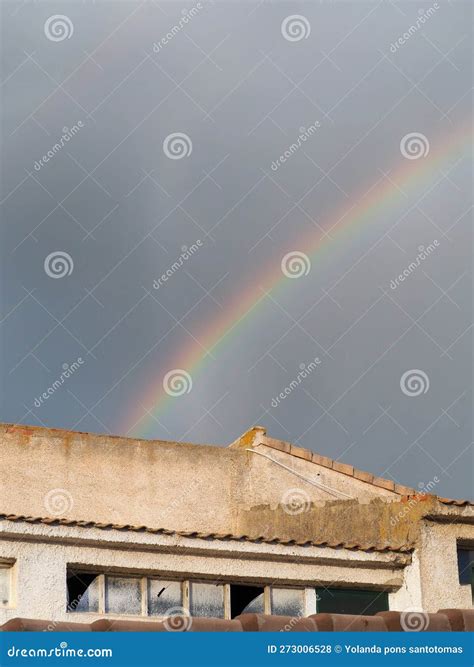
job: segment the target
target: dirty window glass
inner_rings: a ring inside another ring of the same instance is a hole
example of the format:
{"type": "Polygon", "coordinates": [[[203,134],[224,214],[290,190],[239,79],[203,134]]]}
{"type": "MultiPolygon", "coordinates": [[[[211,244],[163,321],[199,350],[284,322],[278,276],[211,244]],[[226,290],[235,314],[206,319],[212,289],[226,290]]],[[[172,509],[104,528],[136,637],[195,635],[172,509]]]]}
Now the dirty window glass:
{"type": "Polygon", "coordinates": [[[132,614],[137,615],[141,614],[141,581],[137,578],[126,577],[106,576],[105,603],[105,611],[110,613],[123,614],[132,614]]]}
{"type": "Polygon", "coordinates": [[[304,616],[304,591],[300,589],[289,589],[272,587],[271,592],[271,606],[272,614],[276,615],[297,616],[304,616]]]}
{"type": "Polygon", "coordinates": [[[68,611],[73,612],[99,612],[99,578],[97,574],[81,573],[77,573],[68,578],[68,611]]]}
{"type": "Polygon", "coordinates": [[[191,616],[215,617],[220,618],[224,617],[224,586],[220,584],[190,582],[190,612],[191,616]]]}
{"type": "Polygon", "coordinates": [[[0,605],[6,605],[9,603],[10,581],[10,567],[0,567],[0,605]]]}
{"type": "Polygon", "coordinates": [[[154,579],[148,579],[148,614],[153,615],[167,615],[168,611],[182,606],[182,586],[181,582],[175,581],[170,581],[154,579]]]}

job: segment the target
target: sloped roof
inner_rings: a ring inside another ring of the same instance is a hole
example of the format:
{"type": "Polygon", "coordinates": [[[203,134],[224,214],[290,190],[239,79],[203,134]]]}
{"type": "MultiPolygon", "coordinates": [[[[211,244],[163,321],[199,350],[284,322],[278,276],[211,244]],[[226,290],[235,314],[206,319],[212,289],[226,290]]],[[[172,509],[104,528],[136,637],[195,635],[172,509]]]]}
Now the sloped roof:
{"type": "MultiPolygon", "coordinates": [[[[248,434],[253,433],[252,447],[254,448],[260,444],[286,453],[297,458],[312,462],[320,466],[325,467],[373,486],[385,489],[403,497],[407,497],[414,496],[418,497],[423,494],[418,490],[396,483],[392,480],[379,477],[348,464],[342,463],[338,461],[284,441],[279,440],[266,436],[266,430],[262,427],[256,427],[248,432],[248,434]]],[[[450,499],[434,495],[438,501],[444,504],[462,507],[463,506],[474,506],[474,502],[467,499],[450,499]]],[[[238,440],[232,446],[240,444],[238,440]]],[[[251,444],[248,440],[245,444],[251,444]]],[[[243,439],[248,435],[245,433],[243,439]]]]}

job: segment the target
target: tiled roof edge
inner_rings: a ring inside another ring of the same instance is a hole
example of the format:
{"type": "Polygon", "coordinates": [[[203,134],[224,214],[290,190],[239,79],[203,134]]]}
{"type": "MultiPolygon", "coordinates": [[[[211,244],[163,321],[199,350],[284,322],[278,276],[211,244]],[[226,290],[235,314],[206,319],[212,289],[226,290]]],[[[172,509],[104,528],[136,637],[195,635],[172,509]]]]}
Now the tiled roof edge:
{"type": "Polygon", "coordinates": [[[230,533],[220,533],[176,530],[163,528],[152,528],[144,525],[138,526],[127,524],[98,523],[93,521],[48,517],[31,517],[27,516],[1,513],[0,520],[5,520],[13,522],[21,522],[59,526],[94,528],[105,530],[111,530],[141,532],[156,534],[171,535],[189,538],[240,541],[255,543],[276,544],[285,546],[316,547],[326,547],[336,549],[341,548],[351,550],[370,552],[380,552],[409,553],[414,549],[406,544],[395,545],[363,545],[352,543],[319,541],[286,539],[275,537],[271,538],[263,536],[255,537],[244,535],[237,536],[230,533]]]}

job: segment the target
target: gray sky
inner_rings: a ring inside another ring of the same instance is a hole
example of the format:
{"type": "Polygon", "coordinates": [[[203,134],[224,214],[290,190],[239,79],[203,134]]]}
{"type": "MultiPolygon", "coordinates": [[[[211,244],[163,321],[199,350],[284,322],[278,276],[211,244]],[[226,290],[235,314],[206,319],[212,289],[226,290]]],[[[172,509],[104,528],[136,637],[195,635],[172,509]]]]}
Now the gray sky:
{"type": "Polygon", "coordinates": [[[437,494],[457,497],[472,496],[472,341],[471,210],[472,171],[468,129],[472,108],[472,8],[470,2],[202,2],[2,2],[2,296],[1,420],[142,437],[227,444],[256,422],[266,426],[270,434],[419,489],[435,479],[437,494]]]}

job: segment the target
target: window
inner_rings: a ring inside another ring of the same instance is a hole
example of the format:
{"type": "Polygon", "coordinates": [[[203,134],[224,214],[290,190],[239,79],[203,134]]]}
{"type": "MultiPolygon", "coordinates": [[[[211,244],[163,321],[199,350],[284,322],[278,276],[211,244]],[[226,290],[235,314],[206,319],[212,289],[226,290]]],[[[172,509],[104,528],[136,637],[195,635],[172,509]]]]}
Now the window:
{"type": "MultiPolygon", "coordinates": [[[[68,568],[67,577],[68,599],[67,611],[100,614],[164,617],[171,611],[181,608],[193,617],[233,618],[245,613],[261,613],[295,617],[302,617],[315,611],[321,612],[369,615],[388,610],[388,593],[384,591],[336,588],[303,588],[198,580],[174,580],[137,574],[109,573],[68,568]],[[311,605],[316,591],[316,610],[311,605]]],[[[459,550],[460,578],[471,584],[472,570],[472,551],[459,550]]],[[[0,564],[0,606],[8,599],[9,579],[4,573],[10,572],[0,564]]]]}
{"type": "Polygon", "coordinates": [[[458,565],[459,583],[462,585],[471,585],[472,598],[474,602],[474,549],[458,547],[457,552],[458,565]]]}
{"type": "Polygon", "coordinates": [[[67,576],[68,604],[67,611],[90,612],[99,612],[99,573],[93,573],[69,571],[67,576]]]}
{"type": "Polygon", "coordinates": [[[142,586],[141,579],[137,578],[121,576],[107,576],[105,578],[105,612],[115,614],[125,614],[140,615],[142,604],[142,586]]]}
{"type": "Polygon", "coordinates": [[[304,590],[300,589],[289,589],[273,587],[271,589],[271,606],[272,614],[279,615],[283,615],[297,617],[305,615],[305,607],[304,590]]]}
{"type": "Polygon", "coordinates": [[[8,606],[10,602],[11,591],[12,565],[7,563],[0,563],[0,607],[4,606],[8,606]]]}
{"type": "Polygon", "coordinates": [[[317,596],[317,613],[337,613],[363,615],[373,615],[380,611],[386,611],[389,609],[388,602],[388,593],[381,591],[374,591],[354,589],[322,588],[316,590],[317,596]]]}
{"type": "Polygon", "coordinates": [[[192,617],[196,616],[224,618],[224,585],[211,583],[190,582],[189,587],[189,610],[192,617]]]}
{"type": "Polygon", "coordinates": [[[182,606],[182,583],[177,581],[170,581],[155,579],[148,579],[147,585],[148,587],[148,614],[153,616],[164,616],[170,608],[178,608],[182,606]]]}
{"type": "Polygon", "coordinates": [[[264,588],[250,585],[244,585],[230,584],[231,618],[234,618],[239,615],[245,613],[264,613],[264,588]]]}

